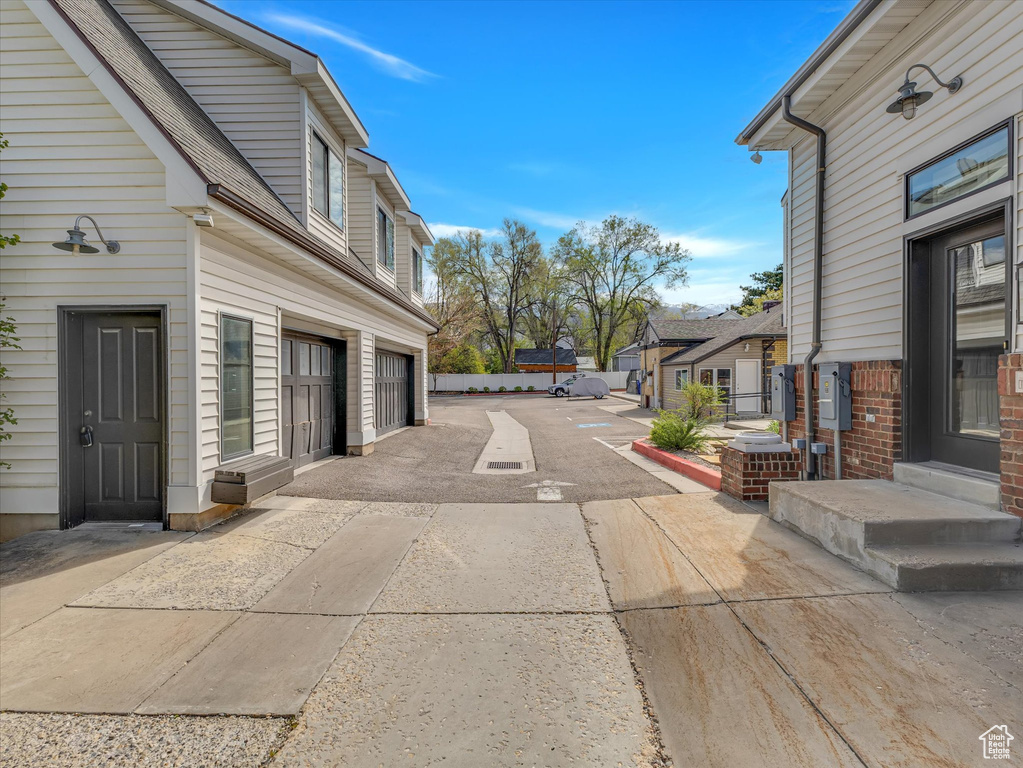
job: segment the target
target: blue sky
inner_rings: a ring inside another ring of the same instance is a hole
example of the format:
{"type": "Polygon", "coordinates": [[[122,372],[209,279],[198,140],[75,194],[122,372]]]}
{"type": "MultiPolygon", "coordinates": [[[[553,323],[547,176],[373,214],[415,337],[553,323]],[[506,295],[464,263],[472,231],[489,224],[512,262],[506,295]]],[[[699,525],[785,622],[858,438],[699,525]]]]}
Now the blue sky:
{"type": "Polygon", "coordinates": [[[736,300],[748,275],[781,262],[781,198],[786,186],[785,156],[769,152],[759,167],[749,161],[747,150],[733,144],[738,133],[854,5],[853,0],[729,2],[338,2],[331,0],[217,0],[220,6],[319,54],[369,130],[372,152],[390,161],[417,208],[439,236],[466,227],[495,231],[506,216],[525,220],[549,244],[579,220],[597,222],[609,214],[634,215],[657,226],[664,236],[678,238],[692,253],[690,286],[664,293],[666,300],[706,304],[736,300]]]}

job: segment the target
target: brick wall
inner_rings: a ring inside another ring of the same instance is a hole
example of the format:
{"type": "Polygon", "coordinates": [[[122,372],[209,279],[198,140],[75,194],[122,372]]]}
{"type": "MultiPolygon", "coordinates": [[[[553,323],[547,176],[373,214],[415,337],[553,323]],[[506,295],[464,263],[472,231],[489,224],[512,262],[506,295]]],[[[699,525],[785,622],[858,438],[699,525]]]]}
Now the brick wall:
{"type": "Polygon", "coordinates": [[[1017,353],[999,356],[998,388],[1000,399],[1001,459],[1000,464],[1002,505],[1003,511],[1023,517],[1023,393],[1015,392],[1015,376],[1017,371],[1023,370],[1023,354],[1017,353]]]}
{"type": "MultiPolygon", "coordinates": [[[[902,459],[902,363],[898,360],[852,362],[851,375],[852,403],[852,429],[842,432],[842,475],[844,479],[892,479],[894,463],[902,459]]],[[[826,478],[834,478],[833,430],[818,428],[819,413],[814,409],[815,441],[828,443],[828,454],[817,457],[820,470],[826,478]]],[[[797,421],[789,422],[788,440],[804,436],[804,406],[802,365],[798,365],[796,376],[797,421]]],[[[813,384],[815,394],[818,387],[818,375],[815,369],[813,384]]]]}
{"type": "Polygon", "coordinates": [[[771,482],[798,479],[801,466],[801,461],[799,452],[781,453],[746,453],[727,446],[721,453],[721,490],[736,499],[748,501],[768,501],[768,487],[771,482]]]}

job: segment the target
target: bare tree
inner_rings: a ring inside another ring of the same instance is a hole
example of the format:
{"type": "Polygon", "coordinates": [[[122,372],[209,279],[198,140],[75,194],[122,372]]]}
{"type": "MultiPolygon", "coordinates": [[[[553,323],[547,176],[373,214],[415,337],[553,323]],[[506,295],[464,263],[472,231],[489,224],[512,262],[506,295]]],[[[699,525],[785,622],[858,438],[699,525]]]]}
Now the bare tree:
{"type": "Polygon", "coordinates": [[[649,309],[658,303],[657,286],[670,288],[687,283],[686,267],[692,256],[677,243],[662,241],[657,229],[651,225],[613,215],[604,220],[600,226],[587,227],[581,224],[559,239],[554,253],[565,263],[565,276],[574,297],[579,303],[592,330],[595,362],[599,370],[607,370],[617,341],[623,338],[622,332],[636,325],[649,309]]]}
{"type": "Polygon", "coordinates": [[[503,225],[504,238],[500,241],[488,243],[479,231],[473,230],[459,233],[455,239],[456,249],[455,270],[470,288],[482,314],[483,325],[506,373],[511,372],[514,365],[515,342],[523,316],[532,302],[530,276],[542,256],[542,247],[534,231],[517,221],[505,219],[503,225]]]}

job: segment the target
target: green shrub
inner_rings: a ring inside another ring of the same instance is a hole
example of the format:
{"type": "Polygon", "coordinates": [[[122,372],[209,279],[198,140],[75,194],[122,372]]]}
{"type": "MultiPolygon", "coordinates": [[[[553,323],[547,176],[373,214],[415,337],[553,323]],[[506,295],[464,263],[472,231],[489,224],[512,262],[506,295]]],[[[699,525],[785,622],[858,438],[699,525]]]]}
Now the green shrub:
{"type": "Polygon", "coordinates": [[[716,409],[720,408],[724,403],[722,392],[719,388],[702,384],[697,381],[689,381],[683,385],[681,392],[682,405],[676,411],[682,420],[705,422],[714,416],[716,409]]]}
{"type": "Polygon", "coordinates": [[[527,388],[527,392],[528,390],[530,392],[535,391],[535,386],[531,385],[530,384],[527,388]]]}
{"type": "Polygon", "coordinates": [[[709,439],[704,432],[705,422],[697,419],[685,419],[677,411],[659,411],[652,424],[650,439],[652,443],[663,450],[674,451],[682,450],[697,453],[707,452],[709,439]]]}
{"type": "Polygon", "coordinates": [[[486,385],[483,389],[484,392],[487,393],[491,392],[491,389],[487,386],[486,385]]]}
{"type": "Polygon", "coordinates": [[[470,386],[467,390],[468,393],[473,394],[478,393],[478,388],[470,386]]]}
{"type": "Polygon", "coordinates": [[[501,392],[507,392],[507,387],[502,385],[503,386],[500,386],[498,391],[501,392]]]}
{"type": "Polygon", "coordinates": [[[767,427],[767,431],[772,432],[776,434],[780,434],[780,423],[776,420],[772,420],[767,427]]]}
{"type": "Polygon", "coordinates": [[[523,391],[523,387],[521,386],[516,386],[514,390],[515,392],[519,392],[523,391]]]}

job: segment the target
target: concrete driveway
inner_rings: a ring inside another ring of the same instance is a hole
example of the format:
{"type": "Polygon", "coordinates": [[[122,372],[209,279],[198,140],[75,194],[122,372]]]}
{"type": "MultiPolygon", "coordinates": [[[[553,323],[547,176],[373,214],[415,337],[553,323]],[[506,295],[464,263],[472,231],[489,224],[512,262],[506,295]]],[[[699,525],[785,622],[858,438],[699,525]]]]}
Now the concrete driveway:
{"type": "MultiPolygon", "coordinates": [[[[981,734],[995,724],[1023,734],[1023,593],[895,595],[883,585],[756,512],[717,493],[669,493],[655,480],[656,495],[614,500],[544,502],[356,501],[284,496],[199,535],[91,529],[30,534],[0,547],[0,760],[5,766],[466,766],[981,766],[981,734]]],[[[588,450],[607,453],[607,473],[644,471],[593,440],[588,450]]],[[[390,437],[396,455],[421,429],[390,437]]]]}

